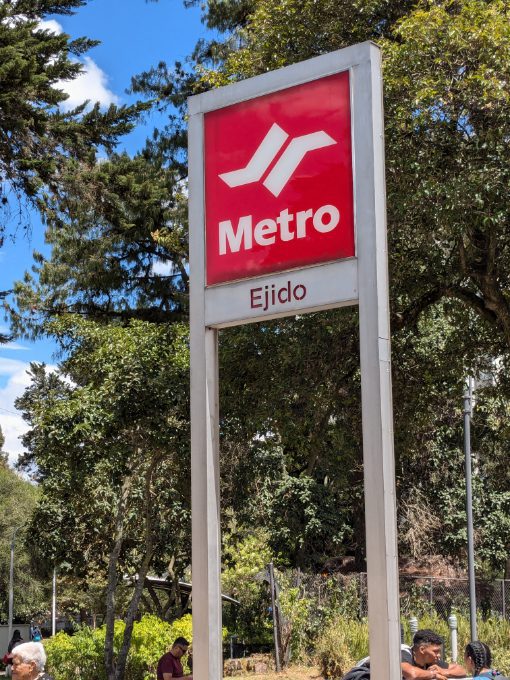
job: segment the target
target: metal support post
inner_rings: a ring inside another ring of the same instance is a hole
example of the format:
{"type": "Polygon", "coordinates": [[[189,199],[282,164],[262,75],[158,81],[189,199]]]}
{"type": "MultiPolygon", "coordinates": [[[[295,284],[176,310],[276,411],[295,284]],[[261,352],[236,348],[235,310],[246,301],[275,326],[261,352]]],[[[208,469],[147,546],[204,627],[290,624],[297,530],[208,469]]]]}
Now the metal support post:
{"type": "MultiPolygon", "coordinates": [[[[220,577],[221,557],[220,517],[219,453],[218,340],[218,331],[205,326],[205,305],[203,292],[205,283],[204,262],[204,239],[202,229],[190,228],[190,345],[191,379],[191,480],[192,502],[192,579],[194,668],[193,673],[194,680],[220,680],[223,676],[221,591],[220,577]]],[[[202,197],[204,193],[204,177],[200,160],[203,146],[203,128],[199,117],[191,115],[189,126],[190,190],[202,197]]],[[[203,218],[203,205],[201,201],[191,201],[189,208],[190,225],[201,225],[203,218]]]]}
{"type": "Polygon", "coordinates": [[[466,387],[464,395],[464,445],[465,467],[466,495],[467,537],[468,559],[469,591],[470,625],[471,641],[477,640],[476,601],[476,588],[474,562],[473,508],[472,501],[472,474],[471,451],[470,426],[472,411],[473,389],[473,380],[470,376],[466,381],[466,387]]]}
{"type": "Polygon", "coordinates": [[[191,372],[192,390],[192,409],[201,412],[201,417],[194,416],[191,435],[192,443],[192,506],[194,510],[192,518],[192,555],[194,652],[194,679],[199,680],[218,680],[223,677],[221,592],[220,577],[220,501],[219,480],[218,419],[217,331],[209,329],[202,331],[192,328],[191,340],[193,360],[191,372]]]}
{"type": "Polygon", "coordinates": [[[413,616],[409,618],[409,624],[411,639],[410,645],[412,646],[413,642],[414,634],[417,632],[418,628],[418,622],[417,618],[413,616]]]}
{"type": "Polygon", "coordinates": [[[363,618],[363,599],[364,595],[363,578],[363,574],[361,571],[359,574],[359,620],[361,621],[363,618]]]}
{"type": "Polygon", "coordinates": [[[15,539],[18,528],[13,531],[10,547],[10,560],[9,583],[8,612],[8,640],[10,641],[12,637],[13,617],[13,601],[14,579],[14,561],[15,539]]]}
{"type": "Polygon", "coordinates": [[[52,588],[52,636],[55,636],[56,632],[56,567],[53,571],[52,588]]]}
{"type": "Polygon", "coordinates": [[[506,594],[505,579],[502,579],[501,583],[502,595],[502,617],[505,621],[506,617],[506,594]]]}
{"type": "Polygon", "coordinates": [[[230,658],[231,660],[234,659],[234,642],[237,638],[239,636],[235,635],[231,635],[230,638],[230,658]]]}
{"type": "Polygon", "coordinates": [[[456,615],[453,614],[448,617],[448,624],[450,629],[451,651],[451,659],[453,663],[456,663],[458,658],[458,649],[457,632],[458,626],[457,619],[456,615]]]}
{"type": "MultiPolygon", "coordinates": [[[[358,269],[363,442],[369,633],[369,646],[373,675],[380,680],[396,680],[401,677],[400,656],[400,627],[396,519],[395,474],[394,465],[388,282],[382,99],[382,85],[379,49],[373,44],[370,53],[370,61],[359,65],[354,71],[354,78],[363,78],[365,83],[371,81],[372,87],[365,90],[355,105],[353,119],[363,130],[363,139],[355,133],[355,156],[359,164],[373,173],[372,191],[365,191],[362,201],[357,202],[358,246],[358,269]]],[[[362,180],[357,172],[356,183],[362,180]]],[[[363,193],[360,186],[354,193],[363,193]]]]}
{"type": "Polygon", "coordinates": [[[274,571],[273,563],[271,562],[268,566],[271,595],[271,601],[273,624],[273,632],[275,656],[275,663],[276,671],[280,672],[281,669],[279,643],[278,628],[278,614],[276,608],[275,588],[274,571]]]}

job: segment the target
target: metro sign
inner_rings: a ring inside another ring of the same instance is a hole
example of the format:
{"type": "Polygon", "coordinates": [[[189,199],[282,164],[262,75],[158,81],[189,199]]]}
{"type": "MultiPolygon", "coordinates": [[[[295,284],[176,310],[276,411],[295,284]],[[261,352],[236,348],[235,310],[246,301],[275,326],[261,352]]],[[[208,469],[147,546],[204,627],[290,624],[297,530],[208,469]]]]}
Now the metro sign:
{"type": "Polygon", "coordinates": [[[384,127],[381,53],[376,44],[366,42],[189,97],[189,178],[191,449],[194,680],[221,680],[223,676],[221,598],[219,370],[218,337],[224,328],[358,305],[365,492],[366,541],[370,651],[378,680],[392,680],[400,675],[400,618],[394,469],[384,155],[384,127]]]}
{"type": "Polygon", "coordinates": [[[353,257],[355,253],[349,71],[345,71],[204,113],[206,269],[206,285],[220,284],[353,257]]]}

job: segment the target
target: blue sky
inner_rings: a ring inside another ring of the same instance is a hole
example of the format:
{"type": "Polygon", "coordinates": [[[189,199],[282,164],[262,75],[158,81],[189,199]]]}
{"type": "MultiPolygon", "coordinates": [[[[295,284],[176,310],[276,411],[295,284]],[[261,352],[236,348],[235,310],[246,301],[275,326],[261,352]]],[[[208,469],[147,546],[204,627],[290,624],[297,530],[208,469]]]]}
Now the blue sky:
{"type": "MultiPolygon", "coordinates": [[[[99,100],[105,106],[112,102],[120,104],[132,102],[134,98],[126,94],[131,76],[148,69],[162,60],[170,64],[179,60],[183,61],[191,52],[198,39],[207,35],[206,29],[200,20],[200,10],[196,8],[185,9],[181,0],[160,0],[156,2],[141,0],[89,0],[86,6],[79,9],[75,15],[50,17],[47,27],[59,32],[63,31],[74,37],[85,36],[100,40],[101,44],[89,52],[83,61],[85,72],[75,83],[62,85],[70,96],[68,105],[76,105],[87,99],[99,100]]],[[[5,449],[13,463],[22,449],[18,437],[25,429],[24,424],[14,407],[14,400],[29,382],[26,371],[30,361],[43,361],[50,365],[54,363],[54,346],[49,339],[31,343],[22,339],[0,347],[0,425],[6,437],[5,449]]],[[[35,214],[31,218],[31,236],[19,233],[7,239],[0,253],[0,290],[8,290],[31,266],[33,250],[38,250],[46,254],[42,226],[35,214]]],[[[149,119],[145,126],[140,126],[122,143],[131,154],[141,147],[157,120],[149,119]]],[[[7,331],[6,323],[0,323],[1,330],[7,331]]]]}

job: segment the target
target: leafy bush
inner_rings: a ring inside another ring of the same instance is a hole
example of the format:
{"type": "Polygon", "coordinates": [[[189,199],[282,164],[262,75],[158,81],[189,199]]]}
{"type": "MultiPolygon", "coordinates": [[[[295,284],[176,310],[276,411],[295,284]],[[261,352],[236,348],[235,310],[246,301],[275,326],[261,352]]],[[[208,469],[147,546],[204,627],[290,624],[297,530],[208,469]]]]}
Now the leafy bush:
{"type": "Polygon", "coordinates": [[[268,585],[258,576],[265,571],[271,559],[271,552],[268,545],[269,537],[268,533],[260,529],[239,527],[233,522],[223,536],[223,557],[222,588],[224,592],[239,600],[240,604],[232,611],[225,610],[227,623],[240,639],[254,643],[272,643],[272,625],[270,611],[270,598],[268,585]]]}
{"type": "Polygon", "coordinates": [[[56,680],[66,680],[72,677],[82,679],[96,678],[98,680],[106,680],[106,675],[104,667],[104,635],[102,641],[98,631],[85,627],[78,629],[72,637],[61,631],[44,643],[48,659],[48,670],[56,680]]]}
{"type": "Polygon", "coordinates": [[[349,621],[346,619],[338,619],[329,623],[317,640],[316,651],[317,662],[319,666],[322,676],[327,679],[340,679],[354,665],[355,661],[348,639],[349,626],[358,622],[349,621]]]}
{"type": "MultiPolygon", "coordinates": [[[[157,664],[162,655],[168,651],[175,638],[182,635],[181,630],[176,633],[173,626],[153,615],[145,615],[139,622],[135,622],[126,671],[126,680],[151,680],[156,677],[157,664]]],[[[181,627],[187,629],[186,638],[191,642],[191,616],[187,615],[182,618],[187,620],[181,627]]],[[[174,623],[178,624],[182,619],[174,623]]]]}
{"type": "MultiPolygon", "coordinates": [[[[104,626],[94,630],[84,625],[72,637],[62,632],[45,642],[45,646],[48,657],[48,670],[55,680],[68,680],[72,677],[81,680],[107,680],[104,665],[104,649],[106,630],[104,626]]],[[[191,615],[187,615],[169,624],[152,615],[144,615],[140,621],[134,624],[132,640],[127,663],[126,680],[155,680],[157,663],[160,657],[169,650],[170,646],[177,637],[182,636],[192,642],[192,632],[191,615]]],[[[125,625],[123,621],[115,621],[114,652],[120,651],[125,625]]]]}
{"type": "Polygon", "coordinates": [[[295,661],[304,659],[308,650],[310,639],[308,624],[312,607],[312,600],[302,596],[299,587],[290,587],[285,584],[283,578],[278,575],[278,581],[281,588],[279,600],[280,607],[285,621],[281,632],[283,653],[284,659],[292,658],[295,661]]]}

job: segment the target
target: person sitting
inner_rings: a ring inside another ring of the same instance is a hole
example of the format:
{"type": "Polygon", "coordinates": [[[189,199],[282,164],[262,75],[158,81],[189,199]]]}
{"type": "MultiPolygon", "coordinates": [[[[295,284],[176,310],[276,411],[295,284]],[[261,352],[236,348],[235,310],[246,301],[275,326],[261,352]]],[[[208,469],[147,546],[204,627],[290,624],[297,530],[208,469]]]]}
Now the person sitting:
{"type": "Polygon", "coordinates": [[[42,643],[38,642],[28,642],[18,645],[13,649],[12,668],[12,674],[13,680],[53,680],[46,674],[44,669],[46,664],[46,654],[42,643]]]}
{"type": "Polygon", "coordinates": [[[445,680],[445,678],[461,678],[466,677],[466,670],[458,664],[444,662],[441,658],[443,639],[433,631],[428,629],[417,630],[414,636],[411,651],[401,651],[401,667],[404,680],[445,680]]]}
{"type": "Polygon", "coordinates": [[[185,677],[180,659],[187,653],[189,646],[189,642],[183,637],[178,637],[174,642],[170,651],[161,657],[158,663],[157,670],[157,680],[170,680],[174,678],[188,678],[188,680],[192,680],[192,675],[186,675],[185,677]]]}
{"type": "Polygon", "coordinates": [[[475,678],[501,678],[505,677],[497,670],[491,668],[492,662],[492,656],[489,647],[485,644],[479,641],[472,641],[466,646],[464,655],[465,665],[469,673],[475,678]]]}

